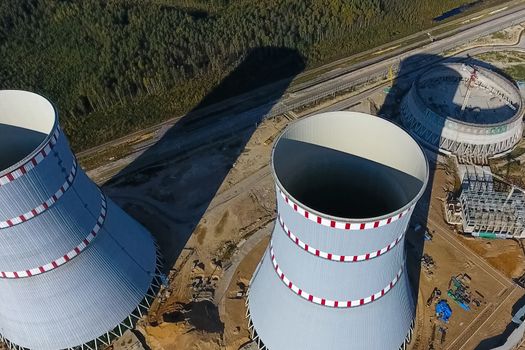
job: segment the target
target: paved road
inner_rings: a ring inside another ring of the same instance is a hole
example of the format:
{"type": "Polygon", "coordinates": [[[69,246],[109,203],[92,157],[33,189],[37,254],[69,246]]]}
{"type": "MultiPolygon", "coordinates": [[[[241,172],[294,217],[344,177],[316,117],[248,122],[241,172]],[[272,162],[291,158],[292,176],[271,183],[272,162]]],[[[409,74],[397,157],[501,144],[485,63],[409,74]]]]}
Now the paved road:
{"type": "MultiPolygon", "coordinates": [[[[433,62],[424,62],[422,63],[414,62],[413,68],[408,67],[404,67],[404,76],[397,78],[398,83],[408,83],[414,79],[419,74],[430,67],[432,64],[436,64],[443,60],[452,61],[452,60],[463,61],[471,57],[482,53],[496,51],[509,51],[509,50],[525,52],[525,34],[522,32],[519,42],[511,45],[490,45],[479,47],[466,49],[450,57],[436,57],[433,62]]],[[[340,101],[315,112],[316,113],[323,112],[338,111],[347,109],[359,102],[381,91],[392,83],[388,82],[364,91],[347,99],[340,101]]]]}
{"type": "MultiPolygon", "coordinates": [[[[419,53],[438,54],[461,43],[498,30],[511,25],[517,21],[522,21],[525,16],[525,4],[521,4],[511,10],[503,11],[474,24],[471,23],[461,28],[461,32],[450,37],[439,40],[417,49],[406,52],[396,58],[387,58],[392,52],[385,53],[349,69],[355,70],[351,73],[342,75],[308,88],[283,97],[280,101],[267,101],[263,104],[278,104],[272,109],[277,113],[283,113],[287,111],[310,103],[341,90],[364,82],[378,75],[382,75],[391,66],[399,62],[399,60],[419,53]],[[369,64],[373,61],[378,63],[369,64]]],[[[79,158],[87,157],[103,150],[123,143],[138,136],[150,133],[155,133],[154,139],[149,144],[153,144],[160,140],[166,130],[182,118],[182,116],[174,118],[162,123],[79,153],[79,158]]],[[[260,98],[267,93],[275,90],[276,86],[284,82],[278,82],[267,86],[192,113],[203,118],[211,114],[215,117],[217,112],[225,109],[234,110],[236,106],[256,98],[260,98]]],[[[246,113],[229,115],[229,118],[234,119],[246,113]]]]}
{"type": "Polygon", "coordinates": [[[513,12],[520,9],[520,1],[515,2],[502,5],[496,10],[490,9],[462,18],[418,32],[398,40],[390,42],[375,48],[338,60],[329,63],[317,68],[308,71],[298,76],[298,78],[317,72],[326,72],[315,78],[301,84],[294,84],[292,91],[294,92],[358,69],[371,64],[379,62],[385,58],[396,57],[408,51],[419,47],[430,42],[429,34],[435,40],[443,39],[452,34],[462,32],[474,27],[479,27],[497,18],[504,17],[513,12]],[[360,62],[353,65],[348,64],[362,59],[365,57],[374,57],[366,61],[360,62]],[[327,68],[333,68],[332,70],[327,72],[327,68]],[[462,25],[454,29],[458,24],[462,25]],[[346,63],[348,65],[343,68],[346,63]]]}
{"type": "MultiPolygon", "coordinates": [[[[271,110],[279,112],[287,111],[290,97],[285,96],[275,107],[273,102],[269,102],[241,113],[217,115],[209,119],[204,118],[194,126],[194,132],[188,133],[184,140],[174,140],[155,152],[149,159],[141,159],[141,167],[156,163],[197,146],[201,147],[211,143],[210,140],[220,140],[251,127],[266,115],[272,114],[271,110]]],[[[346,84],[359,84],[363,79],[368,80],[375,74],[384,75],[387,68],[393,61],[388,60],[365,68],[356,72],[336,78],[319,86],[321,96],[328,91],[336,91],[346,84]]],[[[132,163],[139,155],[157,142],[171,126],[175,124],[177,120],[171,120],[161,126],[155,137],[137,147],[132,155],[120,162],[109,163],[103,167],[103,173],[89,172],[89,175],[102,182],[114,175],[128,163],[132,163]]],[[[322,112],[338,110],[343,110],[363,100],[384,88],[385,84],[362,92],[350,98],[324,108],[316,112],[322,112]]],[[[440,55],[428,56],[430,61],[417,61],[404,64],[403,70],[406,74],[398,81],[410,81],[423,69],[442,60],[440,55]]],[[[447,40],[445,47],[439,42],[435,42],[424,48],[420,48],[404,55],[409,56],[420,53],[439,51],[456,46],[459,39],[455,36],[447,40]]],[[[316,100],[320,96],[315,89],[309,88],[302,92],[301,104],[316,100]]],[[[488,49],[477,48],[465,51],[455,57],[459,60],[464,59],[467,53],[474,54],[488,49]]],[[[472,28],[469,33],[464,32],[457,35],[463,38],[473,35],[478,35],[479,31],[472,28]]],[[[513,19],[517,16],[525,16],[525,9],[510,14],[507,19],[513,19]]],[[[501,19],[498,19],[488,27],[492,29],[499,28],[501,19]]],[[[139,164],[134,164],[132,168],[127,169],[126,173],[137,168],[139,164]]],[[[521,48],[524,44],[523,35],[521,42],[516,46],[521,48]]],[[[509,49],[505,46],[499,46],[495,49],[509,49]]],[[[297,100],[298,95],[294,94],[293,100],[297,100]]],[[[488,30],[482,29],[483,34],[488,30]]],[[[507,25],[513,23],[508,21],[507,25]]]]}
{"type": "Polygon", "coordinates": [[[343,90],[351,87],[386,75],[390,67],[397,67],[402,61],[411,56],[420,55],[428,55],[427,62],[419,61],[419,64],[428,65],[440,59],[439,55],[443,52],[478,38],[500,30],[525,20],[525,10],[524,6],[520,6],[521,9],[514,11],[503,16],[491,20],[475,27],[462,31],[459,33],[416,49],[403,53],[395,57],[369,60],[372,62],[377,61],[352,72],[321,83],[292,94],[281,101],[283,108],[292,109],[315,101],[324,96],[329,96],[335,92],[343,90]]]}

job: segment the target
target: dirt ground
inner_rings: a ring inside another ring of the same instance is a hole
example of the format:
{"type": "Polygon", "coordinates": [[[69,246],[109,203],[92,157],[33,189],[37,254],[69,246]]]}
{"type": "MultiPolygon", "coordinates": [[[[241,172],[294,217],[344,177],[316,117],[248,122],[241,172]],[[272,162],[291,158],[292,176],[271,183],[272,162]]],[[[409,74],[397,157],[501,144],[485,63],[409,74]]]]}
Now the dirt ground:
{"type": "MultiPolygon", "coordinates": [[[[161,302],[152,310],[149,320],[140,327],[148,345],[153,350],[185,349],[196,350],[227,349],[236,350],[250,340],[247,328],[244,292],[254,270],[267,245],[268,238],[262,239],[237,266],[228,266],[244,244],[262,227],[274,219],[274,196],[273,183],[267,166],[273,139],[289,121],[283,117],[266,122],[256,131],[225,179],[184,245],[178,239],[177,231],[187,224],[173,213],[183,209],[175,199],[161,196],[167,178],[180,178],[178,166],[184,168],[184,161],[166,165],[151,179],[139,185],[119,183],[110,188],[119,202],[153,232],[163,248],[168,260],[174,261],[173,266],[169,265],[170,285],[162,292],[161,302]],[[214,294],[226,281],[228,285],[219,301],[214,294]],[[168,250],[183,246],[178,257],[170,256],[168,250]],[[235,269],[229,281],[221,280],[231,268],[235,269]],[[156,210],[170,215],[158,221],[156,210]],[[224,306],[222,313],[218,305],[222,299],[224,306]],[[142,195],[143,191],[149,194],[145,199],[142,195]]],[[[442,200],[445,196],[445,190],[453,188],[454,179],[445,165],[440,165],[435,173],[431,197],[430,214],[414,214],[416,220],[429,216],[427,225],[434,238],[424,244],[423,253],[432,256],[436,266],[430,269],[421,268],[416,247],[421,237],[414,233],[408,235],[408,255],[411,280],[419,284],[418,293],[417,324],[411,349],[428,349],[430,342],[437,349],[475,349],[483,339],[493,337],[503,332],[510,320],[512,307],[524,293],[520,290],[514,291],[507,277],[514,278],[522,275],[525,268],[523,250],[513,241],[484,241],[459,236],[443,219],[442,200]],[[466,272],[471,278],[470,287],[473,294],[477,291],[483,296],[480,307],[472,306],[472,311],[465,311],[446,296],[450,278],[466,272]],[[448,324],[442,324],[435,319],[433,305],[427,307],[426,302],[435,286],[442,291],[442,298],[447,299],[453,311],[453,316],[448,324]],[[440,327],[446,328],[446,336],[442,345],[440,327]]],[[[206,148],[206,161],[210,162],[210,150],[206,148]]]]}
{"type": "MultiPolygon", "coordinates": [[[[105,189],[114,200],[150,230],[158,241],[166,261],[165,267],[168,283],[151,309],[148,317],[137,327],[145,339],[145,347],[154,350],[210,350],[214,349],[237,350],[249,341],[245,303],[246,288],[268,242],[268,235],[275,217],[275,193],[269,167],[271,147],[279,132],[297,116],[291,114],[266,120],[253,131],[231,134],[215,142],[206,143],[162,162],[133,172],[105,185],[105,189]]],[[[517,304],[525,293],[511,281],[525,273],[525,257],[520,246],[514,241],[489,241],[460,236],[454,228],[446,224],[443,218],[443,200],[454,185],[454,177],[448,163],[444,161],[436,166],[431,192],[421,200],[412,221],[425,224],[434,237],[422,246],[421,233],[409,232],[407,247],[409,274],[413,285],[417,285],[417,303],[416,328],[410,350],[427,350],[432,343],[434,349],[489,349],[488,345],[499,344],[517,304]],[[480,306],[471,305],[473,310],[466,311],[446,296],[451,277],[465,273],[470,277],[469,289],[480,301],[480,306]],[[427,300],[435,287],[442,291],[441,299],[447,299],[454,313],[447,325],[436,320],[433,303],[427,307],[427,300]],[[422,253],[433,258],[434,267],[421,267],[422,253]],[[442,343],[441,328],[447,331],[442,343]]],[[[377,93],[351,109],[374,114],[384,101],[384,93],[377,93]]]]}
{"type": "Polygon", "coordinates": [[[465,245],[487,260],[490,264],[510,278],[517,278],[523,275],[525,271],[525,259],[523,259],[523,250],[517,242],[513,240],[485,240],[487,241],[466,237],[463,240],[465,245]]]}
{"type": "MultiPolygon", "coordinates": [[[[444,222],[442,199],[446,197],[446,191],[454,188],[454,178],[446,162],[437,167],[434,174],[430,208],[426,216],[428,229],[434,239],[425,242],[423,253],[432,257],[435,265],[429,269],[422,267],[420,273],[417,318],[419,327],[416,333],[416,338],[412,345],[412,349],[427,349],[431,343],[435,349],[489,349],[500,344],[507,337],[501,335],[508,326],[516,305],[520,303],[525,293],[522,288],[515,285],[511,279],[523,275],[525,257],[518,243],[510,240],[490,240],[476,239],[458,234],[456,229],[444,222]],[[480,306],[470,303],[471,311],[466,311],[446,295],[451,277],[468,274],[468,288],[473,299],[479,300],[480,306]],[[440,299],[446,299],[452,309],[453,314],[448,325],[436,320],[434,309],[435,302],[427,307],[427,301],[434,288],[439,288],[442,293],[440,299]],[[440,328],[447,330],[442,344],[440,328]]],[[[416,210],[415,214],[416,220],[422,220],[424,213],[416,210]]],[[[413,234],[408,234],[408,247],[415,238],[413,234]]]]}
{"type": "MultiPolygon", "coordinates": [[[[166,272],[169,277],[169,286],[162,291],[149,316],[139,328],[151,350],[187,349],[192,350],[209,350],[214,349],[237,350],[249,341],[245,303],[245,292],[251,276],[267,245],[268,237],[260,238],[261,228],[271,226],[275,216],[275,195],[269,167],[271,147],[276,136],[290,121],[291,117],[280,116],[263,122],[249,138],[245,145],[234,138],[225,139],[222,143],[194,150],[188,155],[145,169],[107,185],[106,189],[113,198],[152,232],[158,241],[166,258],[166,272]],[[217,168],[226,173],[218,183],[217,168]],[[236,258],[242,250],[246,256],[236,263],[236,258]],[[195,186],[196,192],[185,193],[188,186],[195,186]],[[228,162],[237,152],[238,156],[228,167],[228,162]],[[208,197],[199,197],[198,192],[210,193],[208,197]]],[[[523,295],[523,290],[514,289],[511,279],[521,276],[525,270],[523,251],[515,241],[486,241],[463,237],[443,221],[442,200],[454,185],[454,178],[446,162],[437,167],[432,188],[430,210],[422,203],[420,211],[414,214],[414,222],[428,220],[426,225],[434,237],[420,250],[421,234],[410,233],[407,238],[409,272],[413,285],[418,285],[416,329],[410,349],[428,349],[431,343],[435,349],[485,349],[479,343],[490,337],[497,344],[510,320],[513,307],[523,295]],[[469,274],[471,294],[480,293],[480,307],[472,305],[472,311],[465,311],[446,296],[450,277],[464,273],[469,274]],[[441,290],[443,299],[447,299],[453,311],[453,316],[448,324],[439,323],[434,315],[434,304],[427,306],[426,302],[435,287],[441,290]],[[428,254],[436,263],[431,269],[421,268],[421,254],[428,254]],[[446,335],[442,344],[440,328],[446,329],[446,335]]],[[[379,93],[354,108],[371,113],[374,105],[380,105],[384,99],[379,93]]]]}
{"type": "Polygon", "coordinates": [[[262,227],[273,221],[275,201],[274,187],[268,165],[273,140],[289,121],[283,116],[267,120],[258,127],[246,145],[236,138],[226,139],[221,143],[193,150],[190,156],[173,159],[166,163],[149,167],[106,185],[105,189],[113,199],[151,231],[159,243],[166,261],[166,272],[169,277],[169,286],[162,291],[161,296],[150,312],[150,316],[140,327],[148,345],[152,350],[163,349],[229,349],[236,350],[249,340],[244,317],[244,298],[236,299],[239,283],[247,285],[268,241],[263,239],[239,266],[229,266],[242,245],[246,242],[262,227]],[[230,282],[221,279],[230,268],[236,271],[230,282]],[[220,316],[218,305],[222,298],[227,312],[220,316]],[[217,290],[223,290],[224,295],[216,295],[217,290]],[[195,188],[195,192],[188,193],[188,188],[195,188]],[[201,192],[210,194],[202,197],[201,192]]]}
{"type": "Polygon", "coordinates": [[[249,342],[249,333],[246,327],[247,325],[245,302],[245,298],[240,298],[236,297],[236,293],[240,290],[239,285],[243,286],[247,286],[254,272],[268,245],[269,237],[261,241],[241,263],[235,273],[232,279],[226,295],[225,312],[223,315],[223,320],[225,324],[225,329],[224,338],[226,349],[237,350],[243,345],[249,342]]]}

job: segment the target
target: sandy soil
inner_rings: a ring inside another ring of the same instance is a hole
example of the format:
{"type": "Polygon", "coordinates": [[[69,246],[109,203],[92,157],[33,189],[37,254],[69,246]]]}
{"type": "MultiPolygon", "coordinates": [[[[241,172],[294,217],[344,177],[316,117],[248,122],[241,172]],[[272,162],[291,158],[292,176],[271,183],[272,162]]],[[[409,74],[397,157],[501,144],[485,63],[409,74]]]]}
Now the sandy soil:
{"type": "MultiPolygon", "coordinates": [[[[430,216],[434,221],[428,223],[428,229],[435,232],[433,240],[425,244],[423,252],[432,256],[437,266],[430,271],[418,268],[418,243],[421,237],[411,233],[408,237],[409,266],[412,282],[419,280],[416,334],[411,349],[428,349],[435,331],[433,343],[436,349],[459,349],[461,344],[470,344],[463,349],[475,348],[484,338],[492,337],[502,333],[509,321],[513,304],[524,294],[521,290],[513,292],[505,278],[499,276],[487,266],[492,265],[509,277],[519,276],[523,271],[523,253],[514,241],[485,241],[460,237],[442,219],[442,204],[440,199],[444,198],[446,189],[453,186],[453,177],[445,167],[439,167],[435,175],[431,197],[430,216]],[[472,306],[472,311],[466,312],[449,299],[453,312],[453,317],[448,325],[441,324],[435,319],[433,306],[426,306],[426,301],[435,287],[440,288],[445,299],[450,277],[467,272],[471,279],[470,286],[473,294],[476,290],[483,296],[480,307],[472,306]],[[439,344],[441,334],[433,328],[447,328],[445,343],[439,344]],[[488,324],[483,322],[492,314],[497,314],[488,324]],[[474,252],[484,257],[485,267],[474,252]],[[498,309],[502,299],[506,302],[498,309]]],[[[225,242],[239,242],[243,236],[238,232],[240,226],[245,236],[266,221],[260,218],[257,203],[249,193],[265,194],[265,211],[272,219],[273,193],[271,180],[267,174],[255,183],[248,182],[253,189],[231,198],[228,191],[244,184],[239,174],[242,168],[239,164],[255,164],[248,159],[253,148],[249,150],[242,155],[233,171],[227,177],[225,189],[219,190],[219,195],[230,199],[224,203],[213,201],[186,245],[186,254],[181,254],[174,269],[175,273],[171,281],[172,295],[160,306],[156,323],[145,327],[148,344],[152,349],[221,349],[236,350],[249,340],[245,317],[245,299],[235,296],[249,280],[267,244],[267,240],[262,240],[242,262],[234,273],[225,295],[225,312],[220,315],[220,322],[215,318],[201,318],[202,325],[195,327],[194,316],[181,320],[177,318],[166,320],[166,315],[170,315],[189,305],[195,296],[190,283],[197,277],[205,278],[216,275],[220,279],[222,275],[210,261],[221,256],[225,265],[238,248],[227,254],[224,250],[225,242]]],[[[210,310],[203,309],[194,313],[208,314],[210,310]]]]}
{"type": "MultiPolygon", "coordinates": [[[[294,116],[271,118],[261,124],[252,134],[246,133],[199,147],[185,154],[146,168],[106,185],[105,190],[122,206],[149,229],[159,242],[166,259],[166,273],[169,277],[169,285],[164,289],[139,329],[144,335],[148,347],[154,350],[188,349],[201,350],[221,349],[237,350],[249,340],[245,315],[245,297],[236,295],[247,285],[269,239],[262,239],[237,266],[230,266],[246,242],[275,218],[275,192],[269,169],[271,147],[275,138],[294,116]],[[224,297],[216,298],[215,294],[226,283],[224,297]]],[[[407,255],[410,277],[414,285],[418,285],[418,301],[416,331],[410,349],[426,349],[433,343],[435,349],[474,349],[485,339],[502,333],[510,320],[513,306],[523,295],[522,289],[514,289],[509,278],[520,276],[525,271],[523,251],[514,241],[485,241],[461,237],[443,220],[442,203],[446,190],[453,188],[454,178],[447,166],[439,164],[430,193],[430,210],[426,209],[424,199],[414,214],[414,221],[425,221],[434,238],[421,247],[421,234],[408,233],[407,255]],[[449,299],[454,314],[449,324],[443,325],[435,320],[433,305],[427,307],[426,302],[435,286],[439,288],[445,299],[450,277],[465,273],[471,277],[470,289],[481,294],[481,305],[467,312],[449,299]],[[423,253],[431,255],[435,262],[435,267],[430,269],[420,268],[420,258],[423,253]],[[440,334],[434,331],[434,325],[448,329],[444,344],[439,343],[440,334]]],[[[385,94],[379,93],[353,108],[365,112],[371,112],[371,107],[383,103],[385,94]]]]}
{"type": "Polygon", "coordinates": [[[106,185],[106,189],[115,200],[150,230],[158,241],[167,262],[166,272],[169,276],[169,284],[150,312],[150,316],[141,328],[149,347],[154,350],[161,349],[229,349],[236,350],[248,340],[244,315],[244,299],[234,299],[240,281],[246,285],[267,243],[264,239],[240,266],[231,281],[230,287],[225,294],[226,315],[219,315],[217,306],[213,302],[215,291],[229,264],[241,244],[250,238],[258,229],[274,219],[275,193],[268,166],[270,153],[273,140],[289,121],[284,116],[265,121],[251,136],[247,144],[235,138],[227,139],[223,142],[192,151],[191,157],[186,156],[147,168],[106,185]],[[194,192],[186,190],[194,187],[194,192]]]}
{"type": "Polygon", "coordinates": [[[525,261],[523,253],[523,250],[516,241],[510,240],[489,240],[485,241],[472,238],[464,238],[463,240],[465,244],[479,255],[483,257],[493,266],[504,273],[508,278],[519,278],[525,271],[525,261]]]}
{"type": "Polygon", "coordinates": [[[268,245],[269,237],[259,243],[243,261],[239,266],[235,273],[227,292],[225,306],[225,312],[222,316],[225,324],[225,329],[224,338],[226,349],[236,350],[249,341],[249,333],[246,327],[247,325],[245,302],[245,298],[237,298],[236,293],[240,290],[239,286],[247,286],[256,268],[268,245]]]}
{"type": "Polygon", "coordinates": [[[451,56],[455,54],[472,48],[488,46],[511,45],[518,43],[525,27],[524,23],[522,23],[505,29],[501,31],[487,36],[481,37],[466,44],[457,47],[447,52],[447,56],[451,56]]]}

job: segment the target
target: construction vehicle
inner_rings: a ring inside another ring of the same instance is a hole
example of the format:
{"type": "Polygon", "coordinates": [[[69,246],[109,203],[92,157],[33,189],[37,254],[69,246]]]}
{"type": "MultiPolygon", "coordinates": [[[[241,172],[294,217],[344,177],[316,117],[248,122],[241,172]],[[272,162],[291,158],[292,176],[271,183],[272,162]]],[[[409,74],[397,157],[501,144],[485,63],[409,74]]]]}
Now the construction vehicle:
{"type": "Polygon", "coordinates": [[[441,295],[441,290],[436,287],[435,287],[430,296],[427,300],[427,306],[430,306],[437,298],[438,300],[441,295]]]}
{"type": "Polygon", "coordinates": [[[427,275],[431,275],[433,274],[433,270],[435,267],[435,263],[431,255],[424,253],[421,259],[421,261],[422,265],[427,275]]]}
{"type": "Polygon", "coordinates": [[[447,328],[443,327],[439,327],[439,331],[441,332],[440,344],[443,344],[445,342],[446,338],[447,328]]]}

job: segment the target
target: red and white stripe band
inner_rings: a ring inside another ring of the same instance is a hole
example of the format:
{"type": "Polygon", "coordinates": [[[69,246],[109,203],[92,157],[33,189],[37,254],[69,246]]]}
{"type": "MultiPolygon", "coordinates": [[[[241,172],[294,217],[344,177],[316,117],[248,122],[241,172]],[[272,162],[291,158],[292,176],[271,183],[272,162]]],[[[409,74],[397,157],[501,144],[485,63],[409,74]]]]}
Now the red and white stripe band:
{"type": "Polygon", "coordinates": [[[58,140],[60,133],[60,129],[61,128],[57,127],[49,141],[30,159],[22,165],[16,169],[0,177],[0,186],[5,185],[24,175],[28,172],[32,170],[35,166],[45,159],[45,157],[49,155],[56,144],[58,140]]]}
{"type": "Polygon", "coordinates": [[[0,222],[0,229],[14,226],[21,223],[25,222],[34,217],[35,217],[48,209],[58,201],[71,186],[75,178],[77,171],[77,167],[78,167],[76,159],[74,159],[72,167],[70,173],[61,187],[48,199],[42,203],[38,206],[25,213],[13,218],[8,219],[0,222]]]}
{"type": "Polygon", "coordinates": [[[279,277],[288,288],[301,297],[306,300],[319,305],[336,308],[348,308],[361,306],[372,302],[382,297],[396,285],[402,275],[403,267],[399,270],[395,277],[387,286],[376,293],[364,298],[353,300],[349,300],[341,301],[322,298],[315,296],[301,289],[288,279],[279,266],[275,258],[272,241],[270,244],[270,253],[273,266],[279,277]]]}
{"type": "Polygon", "coordinates": [[[293,201],[279,188],[277,188],[280,194],[288,205],[295,211],[306,218],[321,225],[333,228],[347,230],[360,230],[371,229],[384,226],[398,220],[408,213],[413,208],[411,207],[391,217],[376,221],[368,222],[345,222],[321,217],[308,211],[293,201]]]}
{"type": "Polygon", "coordinates": [[[105,222],[107,211],[107,203],[105,195],[101,192],[101,209],[100,214],[95,225],[87,237],[78,245],[61,257],[42,266],[20,271],[0,271],[0,278],[14,279],[34,276],[53,270],[69,261],[81,253],[93,240],[97,235],[105,222]]]}
{"type": "Polygon", "coordinates": [[[364,254],[358,255],[339,255],[325,252],[318,249],[314,248],[302,241],[296,236],[291,232],[284,222],[280,214],[279,213],[278,217],[280,224],[284,231],[291,240],[297,245],[306,251],[316,256],[329,260],[341,262],[357,262],[372,259],[381,255],[389,251],[403,239],[405,232],[404,234],[404,230],[401,235],[395,240],[386,247],[376,251],[364,254]]]}

